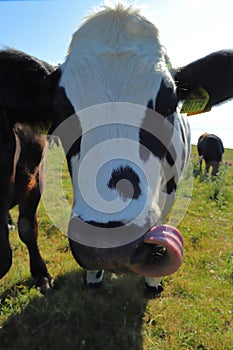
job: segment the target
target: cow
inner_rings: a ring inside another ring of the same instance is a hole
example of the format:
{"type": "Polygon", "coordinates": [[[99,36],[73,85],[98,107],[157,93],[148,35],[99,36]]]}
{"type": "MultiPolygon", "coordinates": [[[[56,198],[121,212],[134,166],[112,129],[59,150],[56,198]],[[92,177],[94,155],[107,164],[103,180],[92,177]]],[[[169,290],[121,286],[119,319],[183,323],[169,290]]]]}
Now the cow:
{"type": "MultiPolygon", "coordinates": [[[[0,158],[1,170],[0,193],[0,229],[1,233],[0,240],[0,251],[1,259],[0,278],[4,276],[12,265],[12,252],[9,240],[9,229],[14,227],[9,211],[18,204],[19,212],[17,226],[20,238],[26,245],[29,253],[31,274],[42,293],[46,293],[54,284],[53,280],[46,267],[46,265],[40,253],[37,241],[38,232],[37,217],[37,208],[41,197],[41,193],[44,182],[44,163],[46,140],[44,135],[37,133],[29,126],[16,123],[12,129],[7,131],[1,128],[0,133],[0,145],[1,149],[0,158]]],[[[5,112],[1,109],[1,115],[5,112]]]]}
{"type": "Polygon", "coordinates": [[[203,133],[198,139],[197,147],[199,156],[200,156],[200,172],[202,172],[202,163],[203,159],[204,159],[206,166],[206,170],[205,168],[206,173],[208,173],[210,169],[211,166],[212,168],[211,176],[216,176],[218,172],[219,166],[222,161],[222,156],[224,152],[224,148],[222,140],[216,135],[215,134],[203,133]]]}
{"type": "MultiPolygon", "coordinates": [[[[28,55],[23,54],[18,51],[10,50],[0,52],[0,79],[1,83],[0,102],[0,258],[0,279],[4,276],[10,268],[12,263],[12,252],[9,240],[9,229],[15,228],[9,211],[18,204],[19,211],[17,226],[20,238],[26,245],[29,253],[31,274],[42,293],[46,293],[54,284],[53,280],[40,253],[37,241],[38,232],[37,217],[37,210],[44,184],[44,163],[46,143],[46,137],[37,131],[32,129],[29,125],[17,123],[17,117],[21,118],[20,113],[24,113],[23,109],[26,108],[29,116],[31,114],[30,105],[30,101],[34,105],[40,97],[44,99],[46,95],[40,95],[40,92],[27,90],[27,86],[22,81],[22,75],[17,77],[17,72],[24,71],[29,67],[30,77],[31,81],[35,81],[39,84],[55,68],[40,60],[40,62],[28,55]],[[26,94],[30,94],[30,99],[26,94]],[[10,83],[9,78],[13,79],[10,83]],[[24,91],[20,90],[23,86],[24,91]]],[[[32,115],[36,115],[33,111],[32,115]]]]}
{"type": "MultiPolygon", "coordinates": [[[[156,296],[162,292],[161,280],[163,276],[173,274],[182,265],[183,237],[177,229],[164,223],[174,202],[177,187],[190,154],[190,131],[186,116],[180,113],[180,104],[201,87],[207,90],[209,98],[202,109],[209,108],[233,96],[232,81],[233,52],[220,51],[187,66],[177,69],[172,67],[166,51],[160,40],[158,28],[131,6],[117,4],[113,7],[104,7],[86,19],[73,35],[65,62],[50,72],[42,61],[16,50],[4,50],[0,52],[0,106],[12,131],[15,123],[28,124],[38,132],[41,128],[48,133],[59,136],[65,153],[72,182],[74,196],[67,233],[70,246],[74,258],[86,271],[85,280],[88,285],[101,285],[105,269],[117,273],[128,273],[145,276],[145,288],[156,296]],[[223,77],[222,84],[215,84],[215,76],[222,77],[222,68],[231,72],[223,77]]],[[[1,263],[0,271],[2,277],[7,269],[1,263]]],[[[1,260],[6,259],[1,251],[1,260]]]]}

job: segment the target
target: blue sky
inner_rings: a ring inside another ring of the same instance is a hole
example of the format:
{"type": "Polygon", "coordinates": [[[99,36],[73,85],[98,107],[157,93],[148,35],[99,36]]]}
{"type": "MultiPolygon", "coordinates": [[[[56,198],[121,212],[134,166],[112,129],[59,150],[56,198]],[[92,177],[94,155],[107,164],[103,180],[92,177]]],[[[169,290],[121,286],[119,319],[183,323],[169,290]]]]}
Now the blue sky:
{"type": "MultiPolygon", "coordinates": [[[[144,1],[138,0],[136,4],[143,7],[148,16],[158,27],[171,60],[175,66],[182,66],[213,51],[225,48],[233,48],[232,35],[233,31],[232,10],[232,0],[152,0],[144,1]]],[[[94,8],[102,3],[97,0],[64,0],[0,1],[0,48],[7,47],[13,47],[27,52],[53,64],[62,63],[65,59],[67,49],[73,33],[83,18],[94,8]]],[[[203,115],[190,117],[192,132],[192,142],[195,143],[200,133],[207,131],[214,132],[223,138],[224,145],[233,149],[233,100],[203,115]]]]}
{"type": "Polygon", "coordinates": [[[64,60],[69,42],[72,34],[77,27],[82,17],[86,15],[87,9],[93,5],[93,1],[85,0],[85,7],[82,1],[64,0],[48,0],[38,1],[0,1],[0,43],[1,47],[6,46],[14,47],[27,52],[55,64],[64,60]]]}

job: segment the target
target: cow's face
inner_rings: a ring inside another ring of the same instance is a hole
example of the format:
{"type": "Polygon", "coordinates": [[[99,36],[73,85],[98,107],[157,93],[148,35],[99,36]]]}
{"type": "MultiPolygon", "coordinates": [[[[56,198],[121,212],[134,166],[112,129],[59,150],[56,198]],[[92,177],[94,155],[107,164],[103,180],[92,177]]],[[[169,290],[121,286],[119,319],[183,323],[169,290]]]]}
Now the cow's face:
{"type": "MultiPolygon", "coordinates": [[[[69,235],[73,252],[78,261],[89,269],[103,268],[117,270],[127,269],[142,273],[139,267],[148,260],[155,259],[157,255],[161,255],[161,245],[171,250],[174,259],[180,260],[182,248],[182,239],[178,231],[168,228],[150,229],[161,224],[168,213],[173,202],[177,184],[187,156],[184,147],[185,137],[184,128],[177,113],[177,102],[174,82],[168,69],[166,56],[158,38],[157,29],[142,17],[124,10],[119,11],[105,10],[102,14],[87,21],[74,35],[67,60],[61,68],[60,91],[68,107],[69,115],[74,115],[64,121],[68,126],[63,134],[62,140],[67,156],[74,192],[74,201],[69,228],[69,235]]],[[[173,262],[173,267],[179,262],[173,262]]]]}

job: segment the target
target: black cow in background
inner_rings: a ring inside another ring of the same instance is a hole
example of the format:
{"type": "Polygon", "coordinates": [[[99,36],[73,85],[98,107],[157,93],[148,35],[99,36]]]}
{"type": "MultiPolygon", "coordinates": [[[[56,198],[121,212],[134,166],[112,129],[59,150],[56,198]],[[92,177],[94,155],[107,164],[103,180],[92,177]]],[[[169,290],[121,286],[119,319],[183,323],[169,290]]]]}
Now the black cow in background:
{"type": "Polygon", "coordinates": [[[208,173],[210,169],[211,165],[212,167],[212,173],[211,171],[212,176],[216,176],[219,168],[219,165],[222,160],[222,155],[224,152],[224,148],[222,140],[217,136],[213,134],[205,133],[199,137],[197,147],[199,156],[201,157],[200,160],[200,173],[202,170],[202,165],[203,159],[204,159],[206,166],[206,173],[208,173]]]}

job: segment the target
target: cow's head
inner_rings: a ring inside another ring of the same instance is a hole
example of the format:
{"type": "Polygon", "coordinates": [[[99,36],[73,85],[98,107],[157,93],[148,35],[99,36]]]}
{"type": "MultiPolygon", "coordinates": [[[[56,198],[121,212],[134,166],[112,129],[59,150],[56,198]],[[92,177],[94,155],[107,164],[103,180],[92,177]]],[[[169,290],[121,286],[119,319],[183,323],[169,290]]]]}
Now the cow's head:
{"type": "Polygon", "coordinates": [[[78,262],[88,269],[105,269],[117,271],[128,271],[155,276],[160,276],[172,273],[178,268],[181,262],[183,240],[181,234],[175,229],[169,226],[161,226],[173,203],[177,184],[188,156],[189,135],[187,126],[177,112],[178,101],[176,96],[175,83],[169,70],[169,64],[166,53],[160,42],[157,28],[137,12],[119,5],[114,9],[106,9],[87,20],[73,36],[66,61],[60,68],[61,74],[56,95],[58,119],[63,121],[56,131],[60,136],[66,153],[73,186],[74,200],[68,232],[73,253],[78,262]]]}
{"type": "Polygon", "coordinates": [[[114,9],[105,9],[89,18],[77,31],[73,36],[65,63],[59,69],[60,76],[55,96],[56,116],[54,124],[63,144],[66,153],[73,186],[74,202],[68,232],[73,255],[82,266],[88,269],[106,269],[116,271],[130,271],[149,276],[161,276],[173,273],[181,264],[183,240],[181,234],[174,228],[162,225],[174,201],[176,188],[189,154],[190,134],[186,120],[179,113],[178,102],[194,91],[194,105],[200,98],[203,111],[215,104],[232,95],[227,87],[224,93],[218,88],[207,95],[209,78],[221,60],[211,56],[206,59],[210,64],[206,64],[205,59],[181,69],[171,72],[171,67],[164,48],[160,41],[157,28],[134,10],[119,5],[114,9]],[[203,80],[202,68],[207,72],[203,80]]]}

